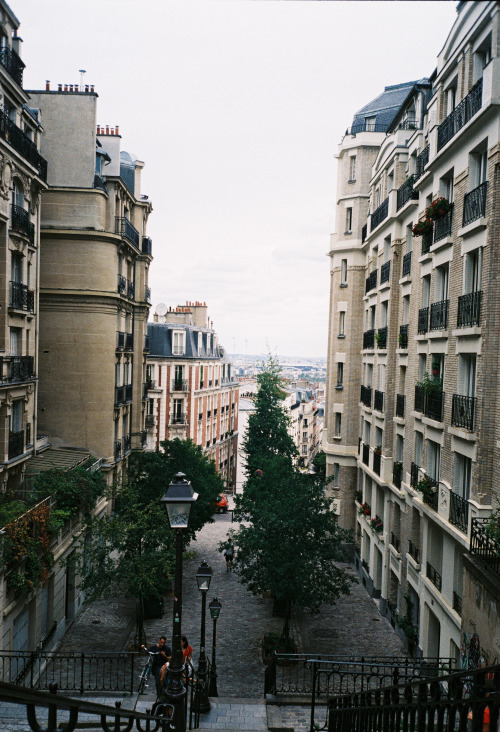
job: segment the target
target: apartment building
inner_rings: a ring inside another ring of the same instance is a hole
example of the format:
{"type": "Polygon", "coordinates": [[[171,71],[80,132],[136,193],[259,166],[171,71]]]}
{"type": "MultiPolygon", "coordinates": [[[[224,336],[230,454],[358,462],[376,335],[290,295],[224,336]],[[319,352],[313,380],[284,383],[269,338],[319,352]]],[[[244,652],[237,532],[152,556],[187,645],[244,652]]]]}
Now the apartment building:
{"type": "Polygon", "coordinates": [[[150,351],[147,357],[147,377],[148,403],[146,419],[148,449],[160,449],[162,440],[181,439],[190,439],[205,449],[214,462],[228,489],[234,492],[236,488],[238,437],[239,385],[233,376],[233,368],[224,350],[220,345],[205,303],[188,301],[185,306],[169,308],[158,306],[159,312],[155,313],[155,322],[148,324],[150,351]]]}
{"type": "Polygon", "coordinates": [[[147,343],[147,320],[150,304],[148,273],[152,258],[152,241],[147,235],[147,222],[152,207],[147,195],[141,192],[141,173],[144,163],[122,149],[120,130],[97,125],[97,95],[92,86],[60,85],[52,91],[48,82],[45,91],[30,91],[31,102],[45,123],[40,148],[49,162],[48,187],[42,196],[40,281],[40,354],[39,429],[46,431],[53,446],[84,448],[102,460],[102,470],[109,484],[119,481],[131,450],[144,448],[146,443],[145,420],[146,403],[145,370],[147,343]]]}
{"type": "Polygon", "coordinates": [[[315,394],[313,390],[304,386],[294,389],[284,400],[285,410],[290,419],[289,433],[298,451],[298,465],[305,468],[309,466],[316,455],[320,445],[320,432],[318,428],[318,412],[315,394]]]}
{"type": "Polygon", "coordinates": [[[497,235],[498,91],[500,87],[499,4],[495,2],[459,3],[457,17],[430,77],[387,90],[357,115],[338,149],[337,234],[332,235],[329,359],[324,439],[329,475],[338,470],[339,523],[355,530],[358,568],[364,585],[382,602],[380,607],[418,655],[459,658],[463,635],[477,633],[483,657],[492,661],[500,650],[496,631],[500,585],[485,525],[500,496],[497,473],[500,446],[499,369],[500,303],[497,235]],[[401,96],[388,116],[385,95],[400,90],[401,96]],[[338,377],[338,365],[343,363],[342,378],[338,377]]]}

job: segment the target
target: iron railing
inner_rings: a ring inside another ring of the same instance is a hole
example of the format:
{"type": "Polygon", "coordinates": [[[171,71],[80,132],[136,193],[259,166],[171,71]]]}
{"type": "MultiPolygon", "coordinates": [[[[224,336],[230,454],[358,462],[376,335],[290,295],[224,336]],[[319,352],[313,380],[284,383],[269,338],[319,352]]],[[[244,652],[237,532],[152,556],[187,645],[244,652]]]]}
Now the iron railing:
{"type": "Polygon", "coordinates": [[[122,445],[123,453],[129,452],[131,449],[131,439],[130,435],[124,435],[122,439],[122,445]]]}
{"type": "Polygon", "coordinates": [[[133,300],[135,297],[135,286],[133,282],[129,281],[127,281],[127,298],[133,300]]]}
{"type": "Polygon", "coordinates": [[[5,140],[26,160],[37,169],[39,177],[45,182],[47,178],[47,161],[42,157],[38,151],[35,143],[11,120],[5,112],[0,110],[0,137],[5,140]]]}
{"type": "Polygon", "coordinates": [[[365,122],[354,125],[346,131],[346,135],[355,135],[364,132],[387,132],[389,125],[380,123],[369,122],[365,122]]]}
{"type": "Polygon", "coordinates": [[[172,382],[172,391],[187,391],[188,389],[188,381],[183,379],[174,379],[172,382]]]}
{"type": "Polygon", "coordinates": [[[418,320],[417,329],[419,334],[424,334],[428,331],[429,313],[429,307],[419,308],[418,315],[418,320]]]}
{"type": "Polygon", "coordinates": [[[17,53],[12,49],[8,47],[4,47],[0,49],[0,64],[4,67],[11,77],[21,88],[23,84],[23,72],[25,65],[17,53]]]}
{"type": "Polygon", "coordinates": [[[420,385],[416,383],[415,388],[414,409],[416,412],[423,413],[425,408],[425,395],[424,388],[420,385]]]}
{"type": "Polygon", "coordinates": [[[427,577],[441,593],[442,587],[442,577],[440,573],[428,562],[426,564],[426,575],[427,577]]]}
{"type": "Polygon", "coordinates": [[[134,344],[134,338],[133,333],[125,333],[125,344],[124,346],[125,350],[133,350],[134,344]]]}
{"type": "Polygon", "coordinates": [[[452,411],[451,424],[454,426],[461,427],[471,432],[474,430],[474,419],[476,408],[477,398],[458,394],[453,394],[452,399],[452,411]]]}
{"type": "Polygon", "coordinates": [[[434,221],[434,242],[437,242],[451,235],[452,230],[453,208],[452,204],[450,209],[443,217],[438,220],[434,221]]]}
{"type": "Polygon", "coordinates": [[[461,617],[462,613],[462,598],[454,589],[453,594],[453,606],[452,604],[453,610],[455,610],[461,617]]]}
{"type": "Polygon", "coordinates": [[[1,381],[9,381],[13,382],[18,381],[24,381],[32,378],[35,376],[34,365],[34,356],[12,356],[10,357],[0,357],[0,377],[1,381]],[[8,367],[4,370],[4,363],[8,367]]]}
{"type": "Polygon", "coordinates": [[[363,444],[362,459],[363,464],[369,466],[369,445],[367,444],[363,444]]]}
{"type": "Polygon", "coordinates": [[[363,349],[373,349],[375,344],[375,332],[374,328],[364,332],[363,337],[363,349]]]}
{"type": "Polygon", "coordinates": [[[428,253],[433,243],[433,229],[423,232],[422,238],[421,251],[422,255],[428,253]]]}
{"type": "Polygon", "coordinates": [[[467,95],[438,127],[437,150],[442,149],[449,141],[479,110],[482,104],[482,78],[475,84],[467,95]]]}
{"type": "Polygon", "coordinates": [[[405,416],[405,395],[403,394],[397,394],[396,397],[396,416],[400,418],[404,418],[405,416]]]}
{"type": "Polygon", "coordinates": [[[439,421],[443,421],[443,414],[445,394],[444,392],[437,390],[432,390],[425,395],[425,403],[424,414],[431,419],[439,421]]]}
{"type": "Polygon", "coordinates": [[[8,453],[8,459],[10,460],[23,454],[24,450],[24,430],[14,432],[9,430],[8,453]]]}
{"type": "Polygon", "coordinates": [[[127,286],[127,282],[126,278],[122,275],[118,273],[118,280],[117,289],[119,294],[125,294],[126,292],[127,286]]]}
{"type": "Polygon", "coordinates": [[[372,402],[372,387],[368,386],[361,385],[361,390],[360,399],[362,403],[366,406],[371,408],[372,402]]]}
{"type": "Polygon", "coordinates": [[[470,327],[480,324],[481,305],[482,297],[482,291],[475,291],[458,297],[458,302],[457,323],[457,327],[470,327]]]}
{"type": "Polygon", "coordinates": [[[459,494],[452,491],[450,494],[450,506],[449,521],[466,535],[468,532],[468,501],[459,494]]]}
{"type": "Polygon", "coordinates": [[[399,332],[398,344],[401,349],[408,349],[408,324],[404,325],[400,325],[399,332]]]}
{"type": "Polygon", "coordinates": [[[409,178],[398,188],[397,193],[397,211],[401,208],[410,200],[414,200],[419,198],[419,194],[417,190],[416,192],[413,187],[413,178],[409,178]]]}
{"type": "Polygon", "coordinates": [[[152,241],[150,237],[143,236],[142,239],[142,253],[147,255],[152,256],[152,241]]]}
{"type": "Polygon", "coordinates": [[[430,310],[430,330],[445,330],[447,326],[448,312],[449,301],[447,299],[441,301],[432,303],[430,310]]]}
{"type": "Polygon", "coordinates": [[[139,233],[136,228],[132,225],[128,219],[124,217],[115,217],[115,233],[121,235],[131,243],[136,249],[140,249],[140,237],[139,233]]]}
{"type": "Polygon", "coordinates": [[[391,532],[390,544],[394,547],[394,548],[399,554],[401,551],[401,545],[400,538],[393,532],[391,532]]]}
{"type": "Polygon", "coordinates": [[[178,412],[174,412],[172,415],[171,420],[171,424],[181,425],[185,425],[186,423],[186,414],[184,413],[178,412]]]}
{"type": "Polygon", "coordinates": [[[125,333],[120,331],[117,331],[117,343],[116,348],[117,350],[121,350],[124,348],[125,344],[125,333]]]}
{"type": "Polygon", "coordinates": [[[488,184],[487,180],[464,196],[463,218],[462,225],[464,226],[486,215],[486,205],[488,184]]]}
{"type": "Polygon", "coordinates": [[[373,270],[370,274],[366,279],[365,290],[365,294],[377,287],[377,270],[373,270]]]}
{"type": "Polygon", "coordinates": [[[376,390],[374,392],[374,409],[381,412],[384,410],[384,392],[376,390]]]}
{"type": "Polygon", "coordinates": [[[420,466],[412,461],[410,471],[410,485],[415,488],[418,482],[418,476],[420,468],[420,466]]]}
{"type": "Polygon", "coordinates": [[[403,258],[402,267],[402,277],[409,275],[411,271],[412,252],[410,251],[405,254],[403,258]]]}
{"type": "Polygon", "coordinates": [[[410,540],[408,540],[409,547],[408,549],[408,553],[413,559],[417,564],[420,564],[420,549],[410,540]]]}
{"type": "Polygon", "coordinates": [[[393,465],[393,483],[397,488],[401,489],[403,470],[403,463],[399,461],[395,461],[393,465]]]}
{"type": "Polygon", "coordinates": [[[474,518],[471,519],[471,525],[470,554],[477,557],[482,560],[487,567],[500,576],[500,544],[489,530],[491,518],[474,518]]]}
{"type": "Polygon", "coordinates": [[[428,144],[416,158],[416,162],[415,179],[418,179],[424,172],[425,167],[429,161],[429,150],[430,148],[428,144]]]}
{"type": "Polygon", "coordinates": [[[11,229],[13,231],[26,236],[31,244],[35,245],[35,226],[30,220],[30,215],[28,211],[19,206],[12,204],[11,207],[11,229]]]}
{"type": "Polygon", "coordinates": [[[383,283],[388,282],[390,278],[390,271],[391,263],[392,262],[388,261],[381,265],[380,276],[380,282],[383,283]]]}
{"type": "Polygon", "coordinates": [[[122,449],[122,444],[121,440],[116,440],[114,443],[114,455],[115,459],[119,459],[121,457],[122,449]]]}
{"type": "Polygon", "coordinates": [[[372,232],[388,215],[389,198],[386,198],[377,208],[371,216],[370,223],[370,228],[372,232]]]}
{"type": "Polygon", "coordinates": [[[377,344],[377,348],[382,349],[387,349],[387,335],[388,331],[387,326],[386,326],[379,328],[376,337],[377,344]]]}
{"type": "Polygon", "coordinates": [[[33,313],[34,311],[34,291],[28,289],[28,286],[16,281],[10,281],[10,294],[9,307],[33,313]]]}
{"type": "Polygon", "coordinates": [[[425,475],[425,483],[426,487],[422,494],[422,499],[425,504],[430,506],[433,510],[438,511],[438,481],[434,478],[428,475],[425,475]]]}
{"type": "Polygon", "coordinates": [[[374,451],[373,456],[373,470],[376,474],[380,476],[381,470],[381,454],[378,452],[374,451]]]}

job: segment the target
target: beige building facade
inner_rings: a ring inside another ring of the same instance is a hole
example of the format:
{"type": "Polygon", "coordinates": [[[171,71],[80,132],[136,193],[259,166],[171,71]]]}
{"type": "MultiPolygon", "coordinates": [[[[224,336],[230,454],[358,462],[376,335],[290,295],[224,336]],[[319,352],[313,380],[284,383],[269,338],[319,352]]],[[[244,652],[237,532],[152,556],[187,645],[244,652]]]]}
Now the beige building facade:
{"type": "Polygon", "coordinates": [[[354,530],[361,580],[381,602],[381,608],[418,655],[450,657],[462,662],[460,645],[477,632],[484,659],[494,660],[500,651],[497,635],[493,632],[492,601],[498,604],[496,576],[478,556],[486,522],[500,498],[498,479],[500,413],[497,407],[500,295],[497,285],[500,263],[497,256],[498,156],[500,70],[499,63],[499,8],[497,3],[459,3],[457,19],[437,59],[437,68],[429,78],[387,90],[358,114],[339,148],[339,178],[336,234],[332,236],[329,362],[324,441],[329,473],[338,470],[339,523],[354,530]],[[421,236],[414,228],[428,213],[435,219],[421,236]],[[391,120],[385,113],[392,98],[397,102],[391,120]],[[338,378],[338,363],[344,363],[342,384],[338,378]]]}

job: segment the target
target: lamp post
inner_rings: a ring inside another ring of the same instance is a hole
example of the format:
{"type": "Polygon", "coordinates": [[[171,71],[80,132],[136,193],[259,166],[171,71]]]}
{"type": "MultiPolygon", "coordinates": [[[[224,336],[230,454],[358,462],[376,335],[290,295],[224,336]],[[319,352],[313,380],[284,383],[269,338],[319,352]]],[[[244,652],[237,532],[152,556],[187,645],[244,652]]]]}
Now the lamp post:
{"type": "Polygon", "coordinates": [[[209,685],[209,697],[218,697],[217,684],[216,661],[216,625],[222,605],[216,596],[209,604],[209,611],[213,621],[213,633],[212,656],[209,685]]]}
{"type": "Polygon", "coordinates": [[[196,577],[198,588],[202,595],[201,635],[200,640],[200,651],[198,669],[198,678],[202,685],[202,689],[198,691],[198,700],[200,714],[210,711],[210,704],[207,691],[207,676],[208,666],[205,647],[205,627],[206,605],[206,596],[209,589],[213,573],[213,571],[204,559],[197,572],[196,577]]]}
{"type": "Polygon", "coordinates": [[[167,700],[174,706],[173,722],[176,732],[185,732],[185,703],[186,689],[182,681],[183,661],[181,642],[182,597],[182,569],[183,535],[188,528],[191,508],[198,498],[198,494],[194,493],[192,486],[183,473],[179,472],[174,477],[167,490],[166,494],[160,499],[166,508],[171,529],[175,531],[175,547],[176,551],[174,593],[172,643],[172,657],[169,668],[169,682],[166,691],[167,700]]]}

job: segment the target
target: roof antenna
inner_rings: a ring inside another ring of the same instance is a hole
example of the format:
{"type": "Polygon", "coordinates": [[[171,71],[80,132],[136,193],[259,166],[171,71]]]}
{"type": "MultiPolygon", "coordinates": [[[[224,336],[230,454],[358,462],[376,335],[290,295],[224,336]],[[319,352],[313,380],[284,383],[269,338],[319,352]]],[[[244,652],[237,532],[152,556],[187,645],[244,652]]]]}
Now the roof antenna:
{"type": "Polygon", "coordinates": [[[80,91],[83,91],[84,87],[83,82],[83,77],[86,72],[86,70],[82,69],[79,70],[80,76],[80,91]]]}

